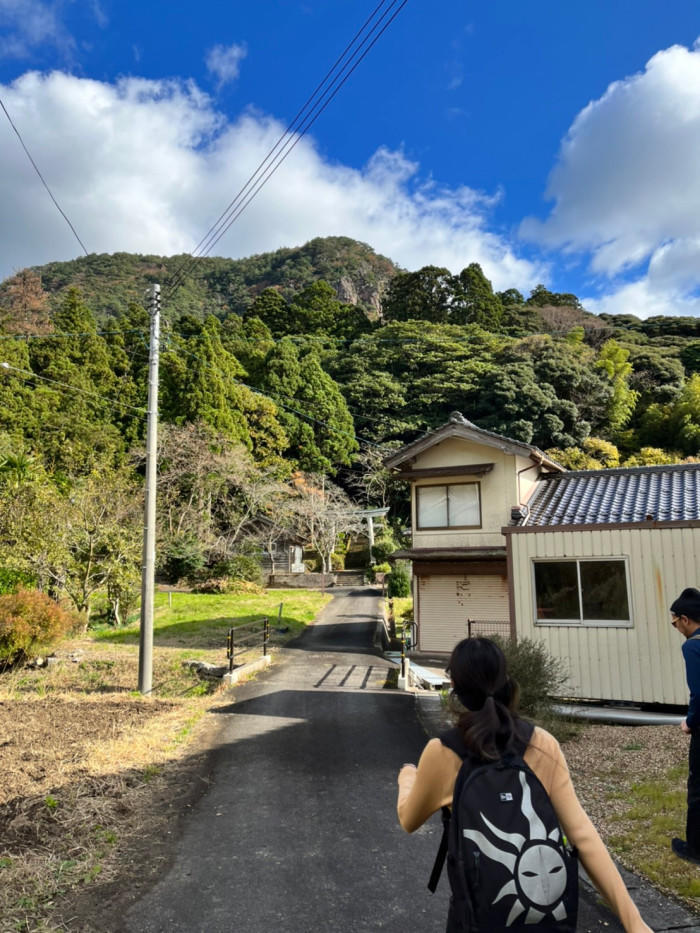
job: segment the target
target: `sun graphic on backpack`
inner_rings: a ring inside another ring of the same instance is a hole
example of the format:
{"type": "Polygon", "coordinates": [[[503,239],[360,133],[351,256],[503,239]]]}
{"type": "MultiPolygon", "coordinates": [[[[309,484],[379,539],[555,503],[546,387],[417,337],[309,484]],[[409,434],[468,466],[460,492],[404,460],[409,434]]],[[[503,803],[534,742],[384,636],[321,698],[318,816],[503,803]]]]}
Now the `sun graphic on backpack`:
{"type": "Polygon", "coordinates": [[[505,925],[510,926],[527,910],[526,916],[520,921],[526,924],[536,924],[550,914],[557,922],[567,918],[567,912],[563,899],[567,885],[567,871],[562,848],[562,837],[558,827],[548,833],[544,824],[533,808],[530,788],[523,771],[519,775],[522,791],[521,811],[529,825],[529,839],[520,833],[506,832],[498,828],[481,812],[481,819],[494,837],[509,844],[516,850],[516,854],[500,848],[488,839],[486,835],[478,830],[462,829],[463,836],[476,844],[482,854],[506,867],[512,877],[497,893],[492,903],[495,904],[511,894],[515,897],[505,925]]]}

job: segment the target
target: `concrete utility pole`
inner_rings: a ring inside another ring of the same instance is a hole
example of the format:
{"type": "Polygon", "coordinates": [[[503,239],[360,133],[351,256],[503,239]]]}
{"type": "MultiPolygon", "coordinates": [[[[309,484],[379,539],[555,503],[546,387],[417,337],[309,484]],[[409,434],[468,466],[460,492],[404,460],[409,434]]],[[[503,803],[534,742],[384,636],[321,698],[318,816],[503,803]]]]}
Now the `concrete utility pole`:
{"type": "Polygon", "coordinates": [[[155,562],[155,537],[156,515],[158,397],[160,306],[160,285],[154,284],[149,290],[150,310],[149,380],[148,395],[145,496],[141,599],[138,690],[143,694],[150,694],[152,686],[153,624],[155,562]]]}

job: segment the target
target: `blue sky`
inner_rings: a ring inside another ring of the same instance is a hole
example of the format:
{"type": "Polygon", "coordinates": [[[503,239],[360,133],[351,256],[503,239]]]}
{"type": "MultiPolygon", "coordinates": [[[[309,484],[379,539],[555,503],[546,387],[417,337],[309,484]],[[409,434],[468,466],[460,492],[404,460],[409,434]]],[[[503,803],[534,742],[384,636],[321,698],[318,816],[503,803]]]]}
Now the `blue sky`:
{"type": "MultiPolygon", "coordinates": [[[[579,295],[590,310],[639,314],[700,314],[700,7],[696,0],[592,0],[584,5],[538,0],[531,3],[410,0],[263,191],[212,252],[237,257],[302,243],[314,236],[355,236],[410,270],[432,262],[456,270],[478,260],[497,288],[517,287],[526,294],[537,282],[579,295]]],[[[379,0],[261,0],[254,4],[136,2],[126,0],[0,0],[0,96],[55,195],[91,252],[127,251],[166,254],[191,250],[249,176],[379,0]]],[[[0,113],[1,276],[29,265],[76,256],[81,250],[36,177],[6,119],[0,113]]]]}

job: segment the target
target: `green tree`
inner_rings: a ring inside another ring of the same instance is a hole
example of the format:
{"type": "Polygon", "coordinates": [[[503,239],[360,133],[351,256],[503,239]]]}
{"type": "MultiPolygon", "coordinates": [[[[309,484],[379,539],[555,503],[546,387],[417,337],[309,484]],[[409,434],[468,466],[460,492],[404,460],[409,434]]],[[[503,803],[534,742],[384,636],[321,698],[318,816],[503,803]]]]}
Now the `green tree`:
{"type": "Polygon", "coordinates": [[[41,452],[50,468],[68,473],[89,472],[99,463],[116,462],[124,452],[124,443],[114,422],[118,417],[114,414],[120,408],[119,385],[110,364],[110,355],[104,338],[97,334],[94,316],[76,288],[69,288],[54,318],[56,333],[72,335],[58,339],[33,341],[30,348],[30,367],[40,378],[33,393],[32,404],[34,417],[25,430],[25,436],[33,448],[41,452]]]}
{"type": "Polygon", "coordinates": [[[454,294],[454,280],[448,269],[432,266],[426,266],[415,272],[407,272],[396,275],[391,281],[383,297],[382,304],[382,316],[385,321],[404,321],[419,320],[434,323],[449,323],[450,304],[454,294]]]}
{"type": "Polygon", "coordinates": [[[632,415],[638,398],[638,393],[630,387],[630,380],[632,373],[632,365],[629,361],[629,351],[620,346],[614,339],[609,339],[601,348],[596,364],[596,368],[604,372],[612,388],[612,396],[608,404],[606,413],[610,429],[614,432],[624,427],[632,415]]]}
{"type": "Polygon", "coordinates": [[[454,285],[455,298],[449,310],[450,323],[461,324],[476,324],[487,330],[499,332],[504,322],[504,308],[498,296],[494,294],[491,283],[485,275],[478,263],[471,263],[457,276],[454,285]]]}

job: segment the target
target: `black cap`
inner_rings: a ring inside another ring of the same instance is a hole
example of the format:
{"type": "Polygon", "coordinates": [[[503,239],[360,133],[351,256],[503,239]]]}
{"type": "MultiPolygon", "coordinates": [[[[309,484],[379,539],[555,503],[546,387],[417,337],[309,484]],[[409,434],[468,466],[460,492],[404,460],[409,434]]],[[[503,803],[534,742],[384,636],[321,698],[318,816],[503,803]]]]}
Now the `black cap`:
{"type": "Polygon", "coordinates": [[[674,614],[678,616],[684,615],[693,621],[700,622],[700,590],[694,587],[690,587],[683,590],[679,597],[670,605],[670,611],[674,614]]]}

